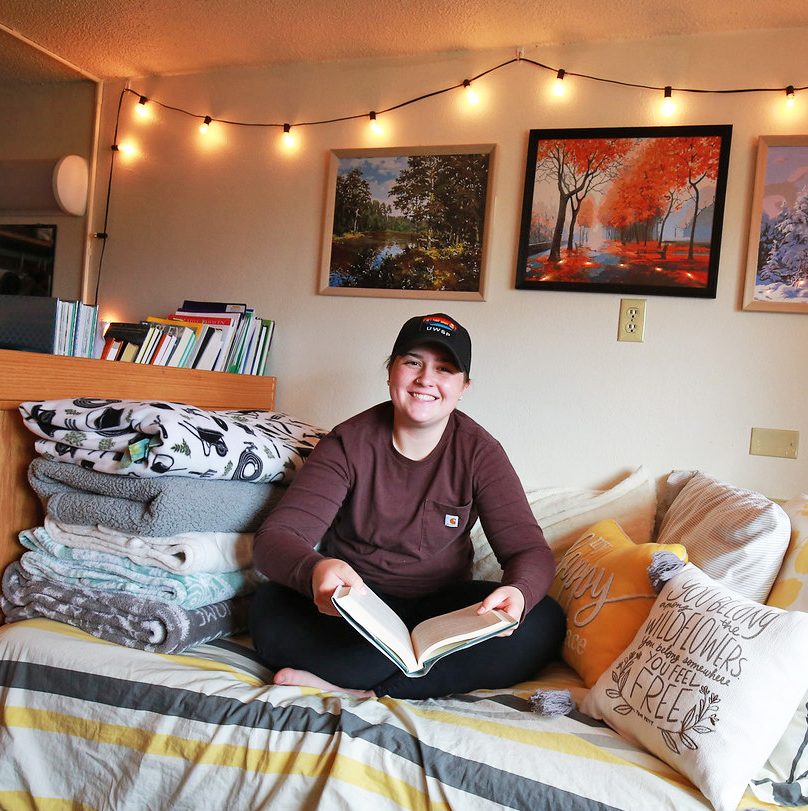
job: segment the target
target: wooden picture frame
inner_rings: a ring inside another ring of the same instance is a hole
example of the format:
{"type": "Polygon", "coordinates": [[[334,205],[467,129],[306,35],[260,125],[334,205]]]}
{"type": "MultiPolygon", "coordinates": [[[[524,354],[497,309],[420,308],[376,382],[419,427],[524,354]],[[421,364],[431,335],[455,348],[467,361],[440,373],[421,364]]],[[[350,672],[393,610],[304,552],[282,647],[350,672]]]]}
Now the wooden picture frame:
{"type": "Polygon", "coordinates": [[[808,209],[808,135],[789,136],[760,136],[759,140],[749,237],[743,309],[749,311],[808,313],[808,230],[804,224],[808,209]]]}
{"type": "Polygon", "coordinates": [[[318,293],[329,295],[484,301],[489,230],[492,203],[494,144],[455,146],[332,150],[330,157],[318,293]]]}
{"type": "Polygon", "coordinates": [[[732,125],[530,130],[516,274],[516,289],[569,291],[715,298],[716,292],[732,125]]]}

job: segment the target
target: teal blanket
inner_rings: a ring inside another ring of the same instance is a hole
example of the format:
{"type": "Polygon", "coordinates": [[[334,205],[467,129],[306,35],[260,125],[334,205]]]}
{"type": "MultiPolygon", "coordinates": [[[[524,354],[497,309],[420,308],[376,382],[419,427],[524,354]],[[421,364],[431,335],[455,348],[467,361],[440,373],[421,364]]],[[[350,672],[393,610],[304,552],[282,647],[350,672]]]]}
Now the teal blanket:
{"type": "Polygon", "coordinates": [[[124,557],[94,550],[68,547],[56,542],[42,526],[19,533],[20,542],[29,550],[20,557],[20,567],[32,577],[41,577],[70,586],[125,593],[145,599],[174,603],[187,610],[193,609],[252,593],[262,575],[252,568],[231,572],[176,574],[158,567],[137,564],[124,557]]]}

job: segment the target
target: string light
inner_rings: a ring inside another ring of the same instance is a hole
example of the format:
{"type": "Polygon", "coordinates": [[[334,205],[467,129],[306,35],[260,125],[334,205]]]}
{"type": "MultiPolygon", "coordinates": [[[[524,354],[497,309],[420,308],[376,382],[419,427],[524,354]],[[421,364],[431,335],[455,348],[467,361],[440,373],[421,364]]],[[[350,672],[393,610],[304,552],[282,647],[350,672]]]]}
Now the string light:
{"type": "Polygon", "coordinates": [[[204,118],[203,123],[199,127],[199,132],[203,135],[207,133],[212,122],[211,116],[207,115],[204,118]]]}
{"type": "MultiPolygon", "coordinates": [[[[566,77],[571,76],[597,82],[639,89],[664,92],[664,103],[667,111],[674,107],[671,85],[664,87],[612,79],[553,67],[525,57],[521,48],[517,50],[516,56],[466,79],[459,83],[438,89],[398,103],[376,112],[377,115],[385,114],[457,89],[463,89],[470,104],[477,104],[481,100],[471,85],[474,81],[488,74],[515,63],[523,63],[555,74],[553,89],[562,88],[566,77]]],[[[147,98],[128,86],[121,92],[121,99],[128,93],[138,96],[138,106],[157,106],[198,119],[205,118],[199,130],[204,132],[213,120],[209,115],[203,116],[198,113],[164,103],[153,98],[147,98]]],[[[783,86],[777,87],[759,87],[716,89],[676,87],[677,93],[720,94],[733,94],[767,92],[783,93],[783,86]]],[[[326,119],[297,122],[294,127],[333,124],[348,121],[369,118],[368,113],[358,113],[326,119]]],[[[281,122],[250,122],[234,120],[217,119],[217,123],[251,127],[283,127],[281,122]]],[[[808,89],[808,85],[797,87],[789,85],[786,89],[787,104],[793,104],[796,92],[808,89]]]]}
{"type": "Polygon", "coordinates": [[[375,111],[371,111],[368,116],[369,120],[369,126],[374,135],[379,136],[383,134],[383,129],[381,125],[377,119],[377,115],[375,111]]]}
{"type": "Polygon", "coordinates": [[[473,89],[471,84],[471,80],[465,79],[463,82],[463,87],[465,88],[465,92],[467,101],[470,105],[475,105],[479,103],[479,97],[475,90],[473,89]]]}
{"type": "Polygon", "coordinates": [[[111,148],[113,152],[118,152],[128,157],[131,157],[135,155],[137,151],[133,143],[129,142],[122,142],[117,144],[113,144],[111,148]]]}
{"type": "Polygon", "coordinates": [[[148,99],[146,96],[141,95],[135,108],[136,114],[142,119],[148,119],[150,116],[150,111],[147,105],[148,99]]]}
{"type": "Polygon", "coordinates": [[[565,92],[564,79],[566,72],[564,69],[559,69],[557,73],[556,78],[553,84],[553,94],[559,97],[563,96],[565,92]]]}
{"type": "Polygon", "coordinates": [[[664,91],[663,100],[661,106],[662,115],[670,116],[675,112],[676,106],[672,96],[672,86],[665,86],[664,91]]]}
{"type": "Polygon", "coordinates": [[[291,126],[288,122],[283,125],[282,142],[283,146],[288,150],[294,149],[295,144],[295,138],[291,131],[291,126]]]}

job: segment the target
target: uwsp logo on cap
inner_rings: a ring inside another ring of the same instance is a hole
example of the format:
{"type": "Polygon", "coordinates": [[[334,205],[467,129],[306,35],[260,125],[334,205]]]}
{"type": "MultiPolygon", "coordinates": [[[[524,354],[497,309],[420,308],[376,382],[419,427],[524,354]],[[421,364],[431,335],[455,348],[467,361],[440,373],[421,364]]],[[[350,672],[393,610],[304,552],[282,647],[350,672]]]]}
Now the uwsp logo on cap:
{"type": "Polygon", "coordinates": [[[422,321],[421,328],[425,331],[437,331],[442,333],[448,337],[454,333],[457,328],[454,322],[446,318],[432,315],[424,317],[422,321]]]}

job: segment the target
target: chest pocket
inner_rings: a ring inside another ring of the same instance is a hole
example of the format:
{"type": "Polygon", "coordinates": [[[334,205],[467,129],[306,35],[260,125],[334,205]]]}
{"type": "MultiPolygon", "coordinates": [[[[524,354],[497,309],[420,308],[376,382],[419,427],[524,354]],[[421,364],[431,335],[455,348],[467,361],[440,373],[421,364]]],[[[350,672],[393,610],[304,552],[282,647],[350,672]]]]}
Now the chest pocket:
{"type": "Polygon", "coordinates": [[[422,552],[436,553],[444,549],[460,538],[468,529],[467,525],[471,509],[471,504],[457,506],[431,500],[425,500],[424,507],[420,548],[422,552]]]}

